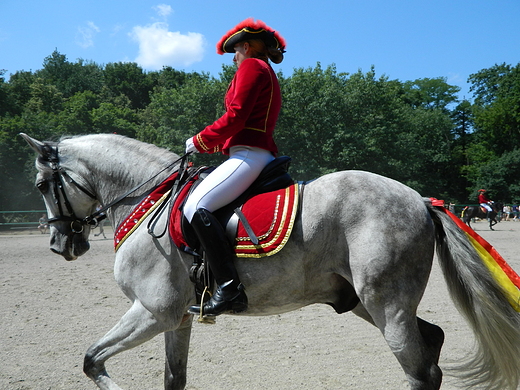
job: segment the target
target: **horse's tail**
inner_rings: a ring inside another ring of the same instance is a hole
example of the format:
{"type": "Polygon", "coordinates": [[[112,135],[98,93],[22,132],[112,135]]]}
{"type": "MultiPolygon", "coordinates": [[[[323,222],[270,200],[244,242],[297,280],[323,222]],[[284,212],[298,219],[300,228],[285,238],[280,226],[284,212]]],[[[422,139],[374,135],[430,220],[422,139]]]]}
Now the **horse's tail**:
{"type": "Polygon", "coordinates": [[[464,316],[475,334],[477,345],[473,354],[456,367],[459,376],[464,379],[467,386],[483,384],[489,389],[517,389],[520,382],[520,315],[507,300],[506,293],[496,282],[474,248],[463,230],[456,225],[449,215],[425,202],[435,225],[438,258],[451,296],[460,313],[464,316]]]}

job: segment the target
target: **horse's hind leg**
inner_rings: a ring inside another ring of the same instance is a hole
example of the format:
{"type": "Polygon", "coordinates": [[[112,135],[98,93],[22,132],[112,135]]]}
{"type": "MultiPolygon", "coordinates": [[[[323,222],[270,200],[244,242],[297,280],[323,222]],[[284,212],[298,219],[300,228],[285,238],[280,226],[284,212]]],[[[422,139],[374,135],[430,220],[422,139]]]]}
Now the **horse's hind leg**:
{"type": "Polygon", "coordinates": [[[354,313],[374,323],[381,331],[387,343],[402,367],[413,390],[439,390],[442,380],[442,372],[438,366],[438,361],[443,339],[443,333],[441,329],[418,318],[416,312],[427,283],[433,259],[433,241],[424,239],[425,235],[416,235],[414,240],[406,238],[400,242],[395,240],[391,243],[372,237],[371,246],[358,240],[351,250],[350,262],[353,273],[353,284],[366,312],[360,307],[354,308],[354,313]]]}
{"type": "MultiPolygon", "coordinates": [[[[442,346],[444,342],[444,333],[441,328],[422,319],[417,316],[417,319],[419,330],[425,342],[429,349],[429,352],[435,357],[434,359],[435,363],[438,363],[440,356],[442,346]]],[[[352,311],[354,314],[375,326],[374,321],[370,315],[366,310],[362,304],[358,304],[352,311]]]]}
{"type": "Polygon", "coordinates": [[[401,313],[395,312],[392,319],[387,319],[383,329],[384,336],[388,344],[404,370],[412,390],[439,390],[442,379],[442,372],[438,366],[438,362],[442,338],[437,330],[443,331],[433,325],[425,322],[409,315],[409,313],[401,313]]]}
{"type": "MultiPolygon", "coordinates": [[[[397,331],[393,330],[394,325],[387,323],[384,329],[383,333],[389,345],[406,373],[412,390],[439,390],[442,379],[442,372],[438,366],[441,350],[444,340],[444,333],[441,328],[416,317],[416,324],[411,323],[407,327],[403,322],[398,325],[397,331]]],[[[352,312],[373,325],[377,326],[374,320],[362,304],[358,304],[352,312]]]]}
{"type": "Polygon", "coordinates": [[[433,357],[436,364],[438,363],[440,356],[442,346],[444,342],[444,331],[438,326],[425,321],[418,317],[417,319],[420,332],[425,342],[428,347],[428,352],[433,357]]]}

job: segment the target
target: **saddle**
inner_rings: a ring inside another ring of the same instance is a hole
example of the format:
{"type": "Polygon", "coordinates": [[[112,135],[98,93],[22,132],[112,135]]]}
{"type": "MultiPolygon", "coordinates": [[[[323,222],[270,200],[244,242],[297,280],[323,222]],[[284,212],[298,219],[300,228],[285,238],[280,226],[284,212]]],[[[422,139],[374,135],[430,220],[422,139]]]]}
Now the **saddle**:
{"type": "MultiPolygon", "coordinates": [[[[259,233],[255,233],[251,221],[258,223],[258,214],[267,217],[268,222],[271,226],[274,219],[281,223],[282,211],[292,211],[286,203],[293,199],[293,209],[298,203],[294,199],[297,194],[297,186],[289,174],[288,169],[291,159],[287,155],[275,159],[263,169],[259,176],[247,190],[234,201],[213,213],[224,228],[229,241],[237,250],[237,256],[249,257],[238,251],[239,243],[244,241],[244,234],[248,239],[262,253],[254,257],[263,257],[262,246],[259,241],[266,236],[261,227],[259,233]],[[245,204],[253,201],[253,208],[245,204]],[[280,203],[284,206],[284,210],[280,210],[280,203]],[[275,208],[279,215],[274,215],[275,208]]],[[[182,186],[177,197],[174,202],[170,219],[170,235],[177,246],[188,252],[198,249],[199,245],[197,237],[183,213],[183,207],[188,197],[215,167],[204,167],[198,169],[182,186]]]]}
{"type": "MultiPolygon", "coordinates": [[[[225,230],[227,238],[234,249],[237,257],[260,257],[272,255],[282,249],[290,235],[295,217],[298,203],[298,187],[288,173],[288,167],[291,161],[289,157],[279,157],[266,166],[252,185],[236,200],[213,213],[225,230]]],[[[169,228],[172,239],[178,247],[194,256],[193,262],[189,272],[191,281],[194,283],[197,303],[201,303],[204,299],[206,289],[215,287],[212,275],[200,253],[200,243],[191,225],[184,216],[183,207],[189,195],[215,167],[202,169],[185,182],[173,204],[169,228]]]]}

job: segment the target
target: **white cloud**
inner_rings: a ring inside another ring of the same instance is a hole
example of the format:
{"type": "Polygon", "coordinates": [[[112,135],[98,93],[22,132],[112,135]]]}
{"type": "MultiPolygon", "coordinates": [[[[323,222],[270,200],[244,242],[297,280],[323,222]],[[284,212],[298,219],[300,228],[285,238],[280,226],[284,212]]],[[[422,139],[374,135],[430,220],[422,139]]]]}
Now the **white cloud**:
{"type": "Polygon", "coordinates": [[[89,21],[86,26],[82,26],[78,27],[78,31],[76,35],[76,43],[80,46],[84,48],[90,47],[94,45],[94,36],[101,31],[93,22],[89,21]]]}
{"type": "Polygon", "coordinates": [[[152,8],[155,10],[156,10],[159,15],[160,16],[165,17],[170,15],[173,11],[172,7],[170,5],[164,4],[160,4],[152,8]]]}
{"type": "Polygon", "coordinates": [[[158,70],[165,66],[180,66],[185,67],[202,60],[204,52],[205,42],[203,35],[198,33],[188,33],[184,35],[179,32],[171,32],[167,23],[158,22],[145,26],[136,26],[130,34],[135,41],[139,43],[139,53],[135,61],[144,68],[158,70]]]}
{"type": "Polygon", "coordinates": [[[110,35],[114,36],[117,35],[120,31],[124,30],[125,26],[122,24],[116,24],[112,29],[112,34],[110,35]]]}
{"type": "Polygon", "coordinates": [[[462,83],[466,80],[458,73],[448,72],[448,80],[447,78],[448,83],[462,83]]]}

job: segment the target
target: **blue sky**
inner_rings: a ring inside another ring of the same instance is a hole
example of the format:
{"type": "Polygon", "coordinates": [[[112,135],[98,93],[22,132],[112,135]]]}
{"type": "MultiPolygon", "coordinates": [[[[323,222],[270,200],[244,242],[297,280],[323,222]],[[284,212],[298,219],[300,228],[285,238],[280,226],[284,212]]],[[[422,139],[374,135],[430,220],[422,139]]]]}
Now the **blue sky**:
{"type": "Polygon", "coordinates": [[[46,0],[0,0],[0,69],[5,69],[7,77],[16,71],[41,69],[43,60],[56,49],[73,62],[80,58],[101,64],[123,61],[134,61],[147,70],[157,70],[166,65],[187,71],[207,72],[217,77],[223,64],[232,64],[232,55],[216,55],[215,44],[225,32],[247,17],[259,18],[278,31],[287,40],[287,52],[284,62],[273,67],[290,77],[294,68],[314,67],[319,61],[323,68],[334,63],[340,72],[354,73],[360,70],[366,72],[375,65],[376,74],[403,81],[421,78],[447,77],[448,83],[461,87],[461,97],[469,98],[467,79],[470,74],[503,62],[514,65],[520,62],[520,0],[439,0],[435,1],[343,0],[300,1],[288,0],[239,1],[193,0],[46,0]]]}

